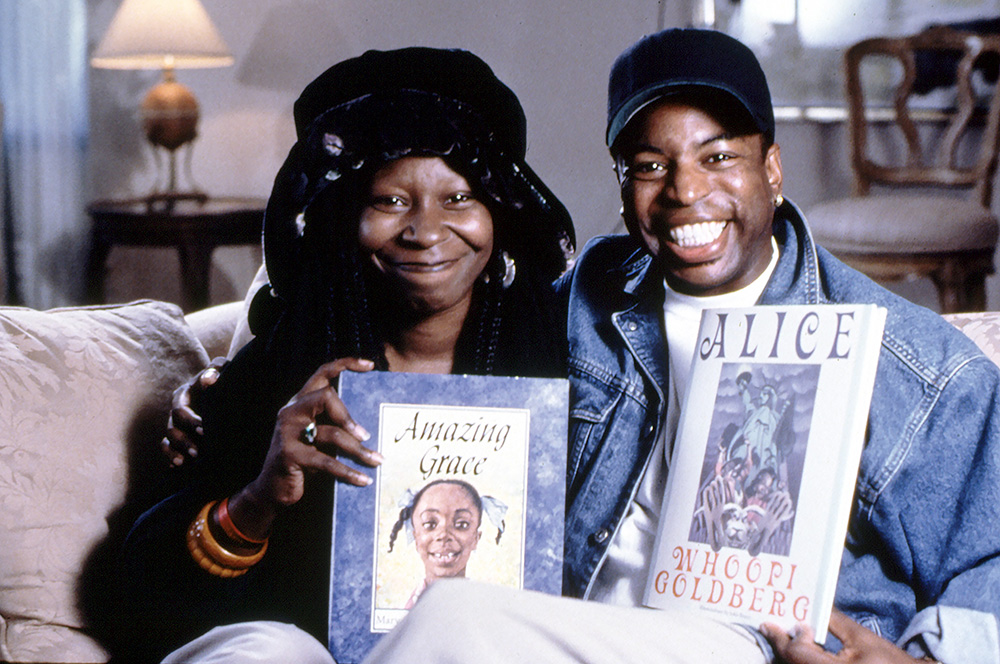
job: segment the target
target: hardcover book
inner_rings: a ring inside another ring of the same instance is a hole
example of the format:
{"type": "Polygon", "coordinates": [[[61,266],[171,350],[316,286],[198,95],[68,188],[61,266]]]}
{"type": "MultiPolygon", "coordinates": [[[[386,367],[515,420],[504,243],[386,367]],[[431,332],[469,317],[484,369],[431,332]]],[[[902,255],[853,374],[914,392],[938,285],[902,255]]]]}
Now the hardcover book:
{"type": "Polygon", "coordinates": [[[334,493],[329,634],[329,650],[340,664],[360,662],[381,636],[402,619],[426,587],[439,578],[458,577],[557,594],[561,592],[563,549],[568,383],[565,379],[417,374],[387,372],[345,373],[340,376],[338,393],[354,419],[373,434],[367,445],[379,450],[385,459],[368,488],[336,483],[334,493]]]}
{"type": "Polygon", "coordinates": [[[874,305],[799,305],[704,311],[672,456],[657,539],[644,602],[657,608],[690,608],[711,618],[754,626],[770,621],[787,629],[802,621],[810,625],[822,643],[827,631],[865,433],[886,313],[874,305]]]}

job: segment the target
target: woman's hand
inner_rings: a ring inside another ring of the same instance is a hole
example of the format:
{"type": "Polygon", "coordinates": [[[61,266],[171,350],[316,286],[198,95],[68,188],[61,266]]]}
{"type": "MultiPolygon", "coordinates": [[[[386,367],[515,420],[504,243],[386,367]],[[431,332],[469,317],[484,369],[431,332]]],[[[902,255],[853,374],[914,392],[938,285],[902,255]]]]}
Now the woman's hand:
{"type": "Polygon", "coordinates": [[[844,644],[842,650],[836,654],[831,653],[815,642],[813,630],[802,623],[791,636],[775,624],[763,624],[759,630],[771,643],[780,661],[790,664],[910,664],[927,661],[915,659],[893,644],[852,620],[841,612],[833,610],[828,630],[844,644]]]}
{"type": "Polygon", "coordinates": [[[353,420],[331,383],[345,370],[360,372],[370,371],[374,366],[371,361],[354,358],[342,358],[321,366],[309,379],[301,390],[279,411],[270,446],[262,471],[254,481],[230,500],[229,511],[238,528],[252,537],[265,537],[278,510],[297,503],[303,495],[306,475],[320,471],[338,480],[359,486],[371,484],[371,478],[339,461],[337,457],[345,457],[366,466],[375,467],[382,463],[382,455],[361,445],[370,437],[367,431],[353,420]],[[311,423],[315,423],[315,438],[309,443],[303,433],[311,423]]]}
{"type": "Polygon", "coordinates": [[[167,434],[161,443],[162,449],[174,466],[181,466],[188,457],[193,458],[197,456],[197,450],[203,435],[201,417],[194,409],[192,404],[204,390],[218,380],[220,370],[228,360],[220,357],[212,360],[209,365],[188,382],[177,388],[173,394],[171,409],[167,425],[167,434]]]}

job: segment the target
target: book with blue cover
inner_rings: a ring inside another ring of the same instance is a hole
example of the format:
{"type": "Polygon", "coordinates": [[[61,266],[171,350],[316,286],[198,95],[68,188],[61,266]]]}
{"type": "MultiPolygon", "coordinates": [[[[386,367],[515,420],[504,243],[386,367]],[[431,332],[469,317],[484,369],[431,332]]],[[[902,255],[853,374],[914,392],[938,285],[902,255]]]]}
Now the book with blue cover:
{"type": "Polygon", "coordinates": [[[376,470],[362,469],[376,480],[366,488],[337,483],[334,491],[329,634],[329,649],[339,664],[359,663],[380,638],[405,616],[424,590],[440,577],[463,578],[560,595],[562,578],[568,383],[565,379],[369,372],[343,373],[337,391],[354,419],[373,435],[367,444],[381,453],[386,461],[376,470]]]}

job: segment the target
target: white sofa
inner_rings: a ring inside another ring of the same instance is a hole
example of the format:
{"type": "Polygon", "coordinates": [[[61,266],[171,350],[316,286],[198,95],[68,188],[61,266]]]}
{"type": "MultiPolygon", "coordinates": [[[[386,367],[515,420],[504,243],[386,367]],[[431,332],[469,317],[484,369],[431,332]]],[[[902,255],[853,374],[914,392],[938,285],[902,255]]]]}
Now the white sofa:
{"type": "Polygon", "coordinates": [[[127,495],[153,494],[154,487],[167,488],[175,475],[159,450],[173,390],[206,365],[210,357],[225,354],[233,327],[243,308],[239,302],[184,316],[177,306],[161,302],[144,301],[121,305],[40,311],[0,306],[0,662],[105,662],[109,656],[85,628],[86,617],[97,611],[114,611],[113,599],[104,596],[109,557],[132,516],[119,512],[127,495]]]}
{"type": "MultiPolygon", "coordinates": [[[[0,306],[0,660],[7,662],[105,662],[108,656],[86,625],[94,609],[114,614],[114,600],[103,595],[102,574],[132,516],[121,511],[125,498],[167,488],[175,475],[160,450],[173,389],[205,366],[210,357],[226,354],[233,328],[242,310],[242,302],[223,305],[184,316],[177,306],[147,300],[123,305],[40,311],[0,306]]],[[[975,340],[994,360],[1000,359],[1000,313],[953,315],[950,321],[975,340]]]]}

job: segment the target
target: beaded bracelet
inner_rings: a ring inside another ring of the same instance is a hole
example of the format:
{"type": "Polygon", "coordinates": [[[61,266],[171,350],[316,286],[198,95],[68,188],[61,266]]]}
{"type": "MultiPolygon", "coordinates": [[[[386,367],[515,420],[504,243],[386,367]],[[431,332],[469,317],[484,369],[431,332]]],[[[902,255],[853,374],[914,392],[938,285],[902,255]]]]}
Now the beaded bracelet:
{"type": "Polygon", "coordinates": [[[212,501],[204,506],[187,531],[186,541],[189,552],[199,567],[216,576],[231,578],[244,574],[254,565],[262,559],[268,547],[266,540],[259,550],[249,555],[241,555],[230,552],[221,546],[212,534],[208,524],[209,514],[218,501],[212,501]]]}

